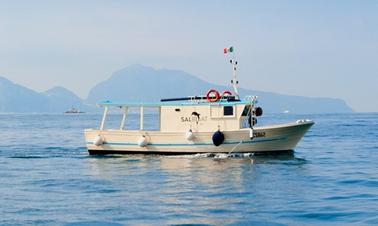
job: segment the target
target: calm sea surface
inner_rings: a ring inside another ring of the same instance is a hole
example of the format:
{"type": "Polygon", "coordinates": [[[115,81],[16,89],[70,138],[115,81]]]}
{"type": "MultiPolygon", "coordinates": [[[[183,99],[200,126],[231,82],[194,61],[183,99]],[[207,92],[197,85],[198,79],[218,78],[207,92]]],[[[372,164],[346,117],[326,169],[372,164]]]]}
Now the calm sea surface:
{"type": "MultiPolygon", "coordinates": [[[[289,114],[266,115],[260,121],[264,124],[307,118],[315,120],[316,124],[297,147],[293,155],[261,156],[238,158],[217,159],[209,157],[179,156],[152,156],[134,155],[103,157],[89,156],[84,146],[83,128],[98,127],[101,115],[25,114],[1,114],[0,122],[0,225],[130,225],[169,225],[186,224],[221,225],[378,225],[378,114],[293,115],[289,114]]],[[[120,115],[112,115],[113,125],[120,119],[120,115]]],[[[131,115],[132,120],[129,126],[136,126],[137,118],[131,115]]]]}

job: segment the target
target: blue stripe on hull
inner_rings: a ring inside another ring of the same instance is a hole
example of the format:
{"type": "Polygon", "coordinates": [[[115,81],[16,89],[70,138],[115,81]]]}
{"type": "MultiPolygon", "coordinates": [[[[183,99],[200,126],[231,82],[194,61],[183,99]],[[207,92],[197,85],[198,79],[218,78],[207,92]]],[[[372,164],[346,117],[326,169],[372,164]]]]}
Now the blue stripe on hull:
{"type": "MultiPolygon", "coordinates": [[[[211,142],[200,142],[198,143],[148,143],[148,145],[155,146],[192,146],[209,145],[213,145],[213,143],[211,142]]],[[[242,144],[249,144],[265,142],[280,141],[289,139],[285,136],[281,136],[283,137],[269,138],[256,138],[253,140],[246,140],[242,141],[242,144]]],[[[102,144],[107,145],[118,145],[133,146],[138,145],[137,143],[127,142],[105,142],[102,144]]],[[[225,144],[238,144],[241,142],[239,141],[226,141],[222,143],[225,144]]],[[[87,142],[87,144],[94,144],[91,142],[87,142]]]]}

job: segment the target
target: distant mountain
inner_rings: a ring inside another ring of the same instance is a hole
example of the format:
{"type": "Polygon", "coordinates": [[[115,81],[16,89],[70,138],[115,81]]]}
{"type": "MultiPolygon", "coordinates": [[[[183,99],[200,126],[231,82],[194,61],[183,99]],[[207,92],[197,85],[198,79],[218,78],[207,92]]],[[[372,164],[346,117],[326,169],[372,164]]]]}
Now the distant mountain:
{"type": "Polygon", "coordinates": [[[48,102],[48,98],[42,94],[34,91],[25,87],[13,83],[5,78],[0,76],[0,112],[46,112],[50,109],[46,103],[48,102]]]}
{"type": "MultiPolygon", "coordinates": [[[[147,101],[158,101],[162,98],[181,97],[205,94],[211,87],[221,91],[226,90],[230,90],[230,87],[222,86],[209,83],[198,78],[183,71],[162,69],[156,70],[150,67],[139,65],[134,65],[116,72],[107,80],[100,83],[91,89],[86,102],[92,105],[98,101],[103,100],[134,101],[132,102],[147,101]]],[[[323,98],[307,97],[284,95],[274,93],[240,89],[241,98],[247,95],[255,95],[259,96],[259,104],[264,108],[265,112],[274,113],[289,111],[293,113],[345,113],[354,111],[342,100],[333,98],[323,98]]]]}
{"type": "Polygon", "coordinates": [[[56,87],[42,93],[40,93],[22,86],[14,83],[5,78],[0,76],[0,112],[45,112],[58,113],[63,112],[72,107],[76,107],[81,110],[90,109],[84,105],[82,100],[74,94],[66,89],[62,87],[56,87]]]}
{"type": "MultiPolygon", "coordinates": [[[[127,101],[135,102],[150,101],[159,101],[163,98],[181,97],[205,94],[210,88],[214,88],[220,91],[226,90],[230,90],[230,87],[216,85],[202,80],[197,77],[182,71],[163,69],[157,70],[153,68],[140,65],[133,65],[114,73],[109,79],[98,84],[90,90],[87,100],[85,102],[70,91],[62,87],[55,87],[44,92],[40,93],[22,86],[14,83],[5,78],[0,76],[0,112],[42,112],[61,113],[72,107],[78,108],[82,111],[90,112],[94,112],[99,109],[95,107],[95,103],[102,100],[127,101]]],[[[247,95],[255,95],[259,96],[259,105],[262,106],[267,113],[275,113],[287,111],[294,113],[343,113],[352,112],[352,110],[343,100],[331,98],[318,98],[284,95],[268,92],[255,91],[244,89],[239,89],[242,98],[247,95]]]]}
{"type": "Polygon", "coordinates": [[[162,98],[195,95],[203,94],[214,85],[182,71],[161,69],[162,70],[156,70],[150,67],[139,65],[134,65],[113,73],[110,79],[100,83],[90,90],[87,102],[92,104],[100,100],[140,101],[158,101],[162,98]]]}

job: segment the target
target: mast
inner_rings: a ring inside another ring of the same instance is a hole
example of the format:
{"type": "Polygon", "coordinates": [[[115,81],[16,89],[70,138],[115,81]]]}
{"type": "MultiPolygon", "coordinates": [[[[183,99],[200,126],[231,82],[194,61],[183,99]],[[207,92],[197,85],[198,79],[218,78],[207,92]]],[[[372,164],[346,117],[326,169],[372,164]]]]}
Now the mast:
{"type": "Polygon", "coordinates": [[[233,80],[232,78],[231,83],[232,85],[234,90],[235,96],[238,99],[240,99],[238,91],[238,83],[236,71],[237,70],[236,68],[237,62],[234,58],[233,56],[233,59],[230,60],[231,65],[232,63],[233,76],[233,80]]]}
{"type": "Polygon", "coordinates": [[[230,60],[231,66],[232,64],[233,77],[231,81],[232,87],[233,85],[234,93],[234,94],[237,99],[240,99],[238,89],[238,83],[236,71],[237,70],[236,67],[238,62],[235,59],[234,49],[232,45],[231,47],[227,48],[224,48],[224,54],[232,53],[232,55],[230,60]]]}

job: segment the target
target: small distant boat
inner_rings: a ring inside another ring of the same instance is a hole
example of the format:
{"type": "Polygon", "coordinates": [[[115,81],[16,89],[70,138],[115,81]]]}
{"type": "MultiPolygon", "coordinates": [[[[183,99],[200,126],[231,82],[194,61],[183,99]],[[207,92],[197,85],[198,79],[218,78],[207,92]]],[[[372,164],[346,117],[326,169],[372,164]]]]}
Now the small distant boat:
{"type": "Polygon", "coordinates": [[[83,113],[85,112],[81,111],[77,108],[72,107],[72,108],[66,111],[65,113],[68,114],[72,114],[83,113]]]}

